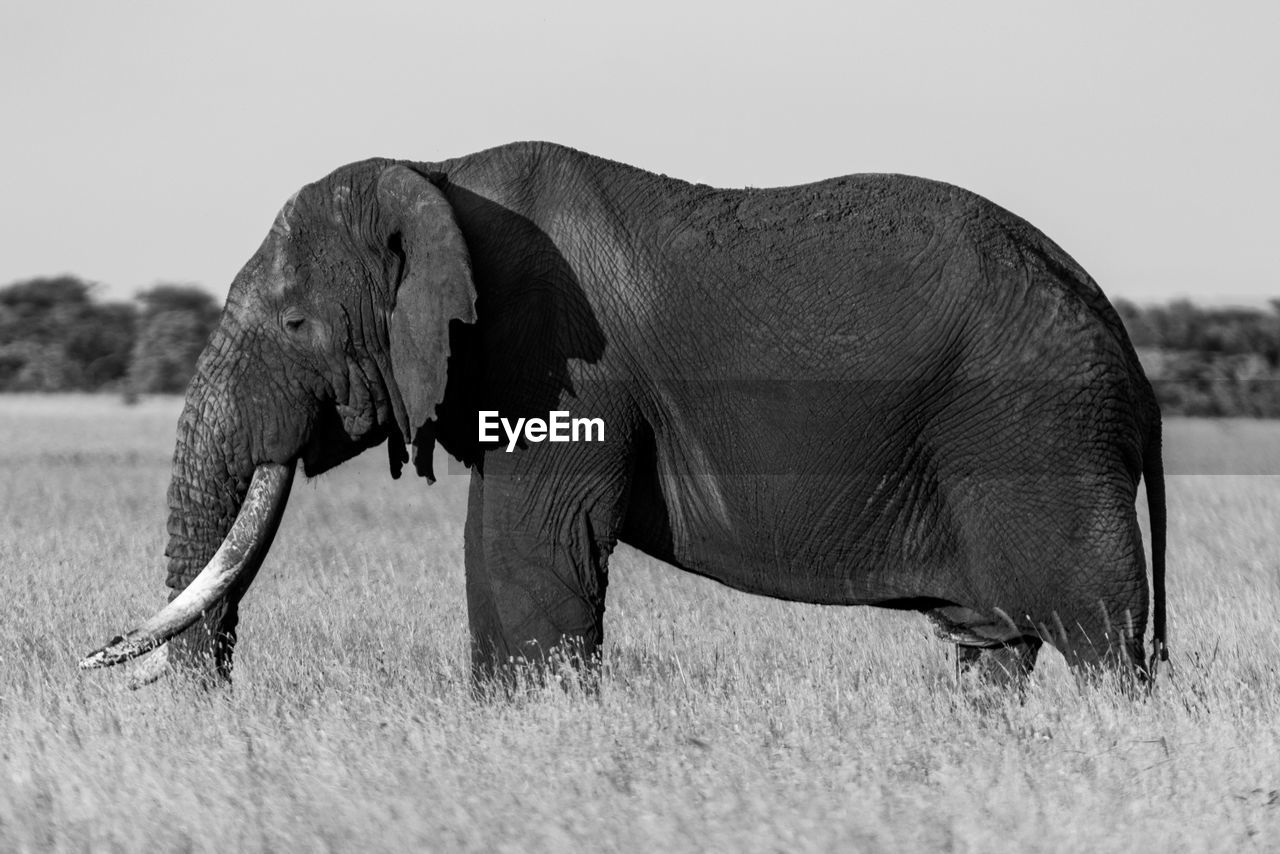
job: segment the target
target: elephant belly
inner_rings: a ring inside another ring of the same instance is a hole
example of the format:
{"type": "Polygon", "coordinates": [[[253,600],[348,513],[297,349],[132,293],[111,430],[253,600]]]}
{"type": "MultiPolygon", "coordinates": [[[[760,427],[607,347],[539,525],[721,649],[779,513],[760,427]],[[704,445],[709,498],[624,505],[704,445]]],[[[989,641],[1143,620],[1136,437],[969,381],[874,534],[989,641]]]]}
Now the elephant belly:
{"type": "Polygon", "coordinates": [[[777,474],[728,475],[703,470],[684,477],[659,477],[635,489],[625,541],[656,557],[739,590],[784,599],[821,604],[867,604],[919,597],[948,598],[957,579],[955,547],[940,507],[914,496],[915,504],[903,501],[884,477],[777,474]]]}
{"type": "MultiPolygon", "coordinates": [[[[866,385],[819,382],[758,383],[744,389],[732,384],[708,384],[695,395],[675,386],[667,390],[667,413],[638,462],[622,539],[653,556],[738,589],[779,598],[825,604],[857,604],[916,597],[946,598],[956,585],[958,537],[947,507],[935,454],[920,445],[914,432],[897,428],[883,413],[911,413],[909,408],[869,397],[866,385]]],[[[893,389],[880,383],[871,389],[882,396],[893,389]]]]}
{"type": "MultiPolygon", "coordinates": [[[[729,560],[721,559],[725,583],[771,596],[820,604],[869,604],[907,598],[948,598],[955,577],[955,555],[941,515],[928,506],[906,506],[889,498],[883,479],[863,484],[857,476],[846,476],[841,489],[823,489],[820,484],[804,484],[805,478],[785,478],[764,493],[776,499],[756,509],[737,544],[722,552],[729,560]]],[[[693,555],[699,561],[716,559],[709,553],[693,555]]]]}

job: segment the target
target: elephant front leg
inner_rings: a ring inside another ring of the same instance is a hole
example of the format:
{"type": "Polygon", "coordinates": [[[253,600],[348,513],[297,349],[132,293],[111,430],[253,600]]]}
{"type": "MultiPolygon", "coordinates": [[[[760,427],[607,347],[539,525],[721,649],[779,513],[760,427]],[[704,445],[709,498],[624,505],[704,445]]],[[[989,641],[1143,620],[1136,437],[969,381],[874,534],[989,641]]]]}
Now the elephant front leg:
{"type": "Polygon", "coordinates": [[[473,675],[479,686],[497,677],[505,681],[529,667],[535,674],[562,661],[590,669],[598,662],[602,641],[608,555],[616,542],[616,528],[621,515],[617,489],[604,495],[593,489],[577,495],[544,491],[555,498],[550,504],[542,504],[538,494],[529,494],[527,478],[472,474],[465,539],[466,583],[473,675]]]}

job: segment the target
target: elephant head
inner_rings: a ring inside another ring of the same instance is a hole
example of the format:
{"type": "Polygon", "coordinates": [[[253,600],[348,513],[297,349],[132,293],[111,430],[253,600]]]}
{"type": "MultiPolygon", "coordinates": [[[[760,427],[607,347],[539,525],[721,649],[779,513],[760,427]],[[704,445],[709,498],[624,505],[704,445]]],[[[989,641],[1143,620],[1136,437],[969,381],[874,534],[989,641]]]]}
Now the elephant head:
{"type": "Polygon", "coordinates": [[[386,440],[395,477],[414,449],[416,470],[430,479],[436,406],[444,399],[452,322],[474,323],[476,295],[467,248],[450,203],[430,176],[396,161],[370,160],[343,168],[296,193],[282,209],[261,246],[234,280],[219,324],[200,359],[180,419],[168,501],[167,585],[174,591],[169,604],[140,627],[86,658],[82,666],[102,666],[136,656],[172,640],[168,649],[216,678],[228,676],[240,599],[270,546],[299,460],[308,476],[318,474],[386,440]]]}

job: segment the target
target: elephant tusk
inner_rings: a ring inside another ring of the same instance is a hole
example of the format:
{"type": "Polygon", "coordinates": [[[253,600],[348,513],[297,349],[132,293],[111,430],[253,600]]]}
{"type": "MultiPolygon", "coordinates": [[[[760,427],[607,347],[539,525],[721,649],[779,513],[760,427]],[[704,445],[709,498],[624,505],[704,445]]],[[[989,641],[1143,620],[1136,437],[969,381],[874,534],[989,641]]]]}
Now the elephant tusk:
{"type": "Polygon", "coordinates": [[[211,560],[182,592],[147,621],[123,636],[116,636],[104,646],[84,657],[79,663],[80,669],[91,669],[115,665],[144,654],[162,645],[170,638],[192,625],[204,612],[217,603],[238,578],[262,556],[259,546],[264,540],[268,542],[287,501],[295,471],[295,466],[265,463],[256,468],[244,500],[231,529],[211,560]]]}

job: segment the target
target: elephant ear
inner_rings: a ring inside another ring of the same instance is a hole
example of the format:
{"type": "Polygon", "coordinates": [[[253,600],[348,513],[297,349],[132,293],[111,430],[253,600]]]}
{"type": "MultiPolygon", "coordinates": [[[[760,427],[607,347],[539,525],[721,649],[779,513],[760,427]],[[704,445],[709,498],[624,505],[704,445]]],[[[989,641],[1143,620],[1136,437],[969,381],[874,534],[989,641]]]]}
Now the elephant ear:
{"type": "MultiPolygon", "coordinates": [[[[415,469],[424,476],[433,479],[431,468],[436,407],[444,397],[450,348],[449,325],[452,320],[474,323],[476,294],[473,284],[468,250],[450,205],[440,189],[427,178],[400,163],[386,168],[378,178],[377,195],[384,223],[386,244],[401,255],[398,279],[392,281],[388,328],[391,366],[404,410],[396,413],[404,443],[413,444],[415,469]]],[[[392,472],[398,476],[399,466],[393,449],[392,472]]],[[[401,455],[405,446],[395,441],[401,455]]]]}

